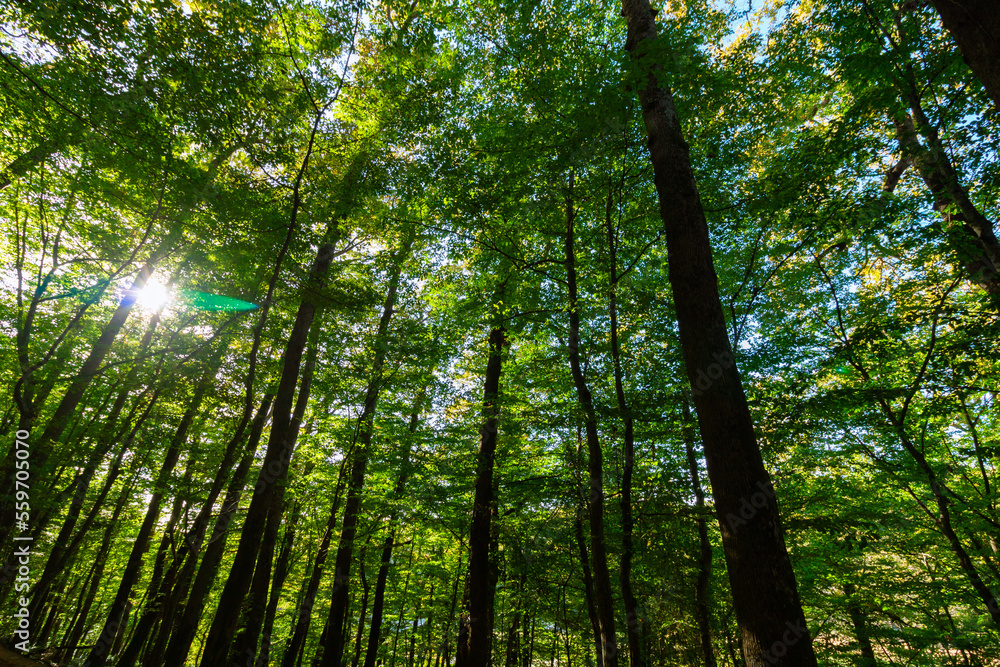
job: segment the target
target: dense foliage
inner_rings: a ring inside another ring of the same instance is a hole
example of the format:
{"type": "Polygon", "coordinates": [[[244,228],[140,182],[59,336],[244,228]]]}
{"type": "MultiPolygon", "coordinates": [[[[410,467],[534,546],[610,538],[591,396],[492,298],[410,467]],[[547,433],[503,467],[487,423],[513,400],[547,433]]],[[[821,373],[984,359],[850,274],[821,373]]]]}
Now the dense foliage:
{"type": "Polygon", "coordinates": [[[1000,215],[999,111],[973,57],[927,1],[776,0],[758,5],[672,0],[656,8],[656,38],[624,44],[637,5],[565,0],[454,1],[175,0],[122,3],[21,1],[0,7],[0,253],[4,275],[0,297],[0,431],[3,435],[1,634],[7,647],[59,665],[505,665],[806,665],[783,656],[810,643],[819,665],[1000,665],[1000,252],[991,223],[1000,215]],[[686,277],[668,274],[669,209],[651,163],[650,80],[671,88],[707,221],[729,344],[714,365],[688,369],[690,335],[674,297],[686,277]],[[740,552],[722,538],[755,532],[771,497],[780,511],[773,544],[786,544],[808,632],[789,619],[783,641],[757,638],[738,601],[740,552]],[[700,399],[731,366],[739,370],[769,481],[750,478],[737,513],[716,507],[723,483],[699,437],[719,418],[700,399]]]}

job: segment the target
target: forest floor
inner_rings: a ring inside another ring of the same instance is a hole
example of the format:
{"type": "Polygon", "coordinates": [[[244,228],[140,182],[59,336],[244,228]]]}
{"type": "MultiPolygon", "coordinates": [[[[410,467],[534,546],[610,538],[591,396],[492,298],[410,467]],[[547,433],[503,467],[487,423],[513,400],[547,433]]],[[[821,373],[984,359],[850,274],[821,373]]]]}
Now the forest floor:
{"type": "Polygon", "coordinates": [[[18,654],[2,644],[0,644],[0,667],[46,667],[47,664],[18,654]]]}

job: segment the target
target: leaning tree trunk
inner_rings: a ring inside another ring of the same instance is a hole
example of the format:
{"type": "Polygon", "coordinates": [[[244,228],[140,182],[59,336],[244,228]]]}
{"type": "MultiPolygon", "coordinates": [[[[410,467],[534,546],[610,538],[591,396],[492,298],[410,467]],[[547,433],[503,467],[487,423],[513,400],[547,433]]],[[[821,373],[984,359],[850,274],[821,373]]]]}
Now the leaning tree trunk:
{"type": "Polygon", "coordinates": [[[735,365],[719,295],[708,229],[683,135],[670,90],[662,81],[664,73],[649,55],[657,40],[657,29],[649,0],[622,0],[628,31],[625,49],[631,56],[648,142],[668,250],[669,274],[676,309],[683,357],[693,392],[718,519],[720,524],[736,615],[743,639],[742,648],[748,667],[764,667],[779,658],[786,664],[807,667],[817,665],[783,536],[775,494],[755,437],[753,423],[739,373],[735,365]]]}
{"type": "Polygon", "coordinates": [[[200,664],[206,667],[224,664],[240,616],[231,612],[240,608],[251,585],[254,567],[265,529],[272,498],[283,484],[292,453],[289,428],[296,385],[309,331],[317,308],[323,283],[333,257],[333,246],[327,242],[319,248],[294,324],[286,345],[281,375],[275,397],[274,410],[268,444],[253,497],[247,512],[239,544],[229,576],[219,600],[219,606],[208,635],[200,664]]]}
{"type": "Polygon", "coordinates": [[[1000,113],[1000,13],[994,0],[930,0],[941,16],[942,22],[951,34],[973,72],[982,83],[987,93],[992,100],[996,111],[1000,113]]]}
{"type": "MultiPolygon", "coordinates": [[[[272,576],[272,563],[284,506],[285,485],[281,485],[272,496],[267,512],[267,518],[258,553],[249,595],[245,599],[238,631],[230,649],[230,661],[256,662],[258,640],[265,620],[269,586],[272,576]]],[[[312,382],[318,356],[319,336],[322,325],[322,315],[318,314],[310,332],[306,358],[285,445],[289,451],[294,451],[311,392],[312,382]]]]}
{"type": "MultiPolygon", "coordinates": [[[[74,379],[70,384],[42,433],[32,444],[31,469],[36,482],[42,482],[43,489],[48,476],[47,465],[51,451],[68,427],[85,392],[92,382],[105,358],[110,351],[114,341],[131,313],[139,292],[143,288],[154,269],[157,253],[154,253],[137,273],[130,288],[126,292],[112,316],[91,348],[90,352],[74,379]]],[[[6,543],[13,525],[13,503],[2,503],[2,515],[0,519],[0,544],[6,543]]],[[[3,490],[13,487],[13,465],[4,471],[3,490]]]]}
{"type": "Polygon", "coordinates": [[[965,268],[970,281],[981,286],[990,296],[996,304],[1000,304],[1000,244],[996,237],[993,223],[980,212],[969,197],[936,130],[927,126],[928,121],[917,101],[913,100],[912,105],[916,118],[927,130],[927,147],[922,146],[918,140],[913,117],[904,113],[892,118],[903,157],[910,160],[933,195],[935,209],[939,211],[952,244],[956,246],[959,258],[965,268]]]}
{"type": "Polygon", "coordinates": [[[246,451],[231,479],[199,568],[192,584],[190,594],[166,648],[163,663],[167,665],[185,664],[188,653],[198,627],[205,603],[216,577],[225,549],[230,521],[237,508],[245,481],[264,430],[274,397],[266,393],[253,420],[246,451]]]}
{"type": "Polygon", "coordinates": [[[580,407],[584,414],[584,425],[588,450],[588,464],[590,495],[589,508],[591,551],[595,599],[600,630],[601,658],[604,667],[618,667],[618,651],[615,633],[614,608],[611,580],[608,564],[604,520],[603,453],[597,429],[597,418],[590,391],[583,373],[579,349],[580,339],[580,322],[577,279],[574,246],[574,231],[575,213],[572,189],[573,177],[571,173],[566,205],[565,263],[569,296],[568,306],[570,325],[568,350],[572,375],[580,407]]]}
{"type": "Polygon", "coordinates": [[[484,380],[483,423],[480,429],[480,447],[478,452],[472,522],[470,534],[470,555],[467,585],[468,602],[462,622],[464,626],[457,649],[456,667],[488,667],[491,659],[493,634],[491,602],[493,598],[491,565],[492,509],[495,503],[493,474],[498,434],[499,393],[502,370],[502,350],[505,344],[505,328],[495,325],[489,336],[489,358],[484,380]]]}
{"type": "Polygon", "coordinates": [[[139,574],[140,567],[157,519],[166,486],[187,437],[188,431],[201,406],[204,397],[215,376],[217,363],[221,358],[221,351],[219,356],[209,364],[171,441],[155,481],[145,517],[135,540],[115,597],[97,642],[89,654],[85,663],[86,667],[103,667],[108,659],[110,639],[120,632],[131,593],[139,574]]]}

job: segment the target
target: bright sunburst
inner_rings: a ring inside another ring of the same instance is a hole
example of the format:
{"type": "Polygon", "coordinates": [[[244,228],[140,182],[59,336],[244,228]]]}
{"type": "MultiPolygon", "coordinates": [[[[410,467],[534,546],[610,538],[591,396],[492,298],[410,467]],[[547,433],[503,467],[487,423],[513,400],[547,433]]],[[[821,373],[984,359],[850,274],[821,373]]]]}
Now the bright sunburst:
{"type": "Polygon", "coordinates": [[[156,311],[166,305],[170,300],[170,293],[166,286],[152,278],[140,292],[137,298],[137,304],[145,310],[156,311]]]}

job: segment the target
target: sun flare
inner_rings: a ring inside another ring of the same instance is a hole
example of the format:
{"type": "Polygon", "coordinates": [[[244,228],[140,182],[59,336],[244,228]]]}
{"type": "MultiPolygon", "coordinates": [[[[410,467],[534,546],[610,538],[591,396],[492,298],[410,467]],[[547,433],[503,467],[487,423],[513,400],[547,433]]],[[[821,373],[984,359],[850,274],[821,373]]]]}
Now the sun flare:
{"type": "Polygon", "coordinates": [[[165,306],[170,300],[170,294],[167,287],[154,279],[149,281],[143,289],[139,293],[137,300],[137,304],[145,310],[156,311],[165,306]]]}

